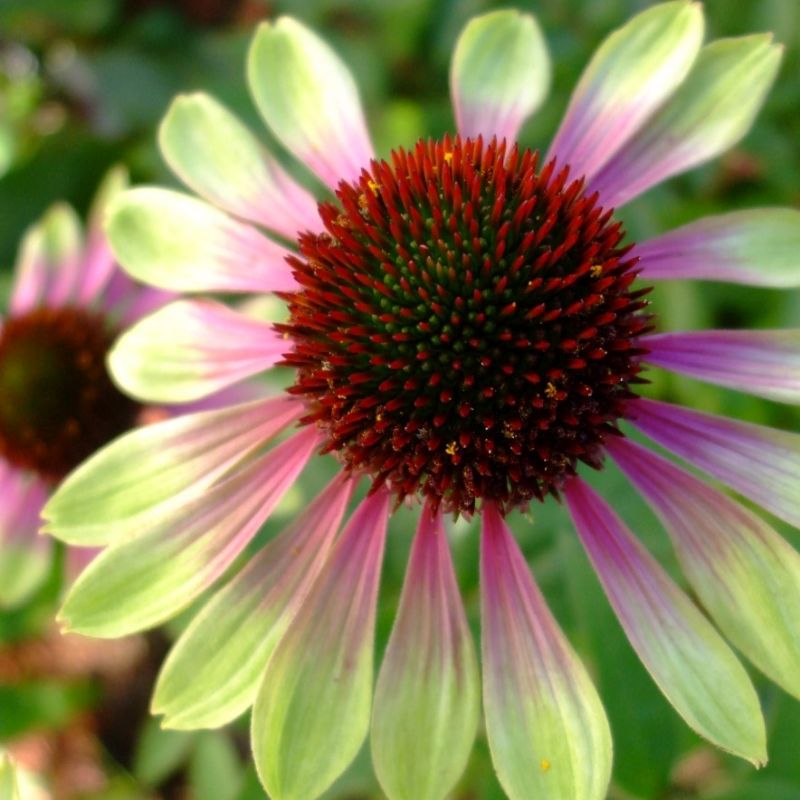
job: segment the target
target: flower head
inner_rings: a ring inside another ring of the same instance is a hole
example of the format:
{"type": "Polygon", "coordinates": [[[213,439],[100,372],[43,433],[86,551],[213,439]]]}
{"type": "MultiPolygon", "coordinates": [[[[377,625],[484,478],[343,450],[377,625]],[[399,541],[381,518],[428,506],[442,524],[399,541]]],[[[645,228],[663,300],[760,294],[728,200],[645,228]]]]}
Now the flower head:
{"type": "Polygon", "coordinates": [[[627,438],[632,427],[775,514],[797,525],[800,437],[638,397],[634,390],[649,363],[783,401],[798,401],[796,331],[652,333],[644,296],[659,279],[710,278],[768,286],[800,286],[796,249],[800,212],[768,209],[709,218],[632,247],[624,238],[622,205],[651,186],[722,152],[746,133],[777,71],[781,51],[762,35],[703,44],[701,7],[681,0],[651,7],[607,38],[587,67],[546,157],[518,145],[519,127],[545,96],[550,73],[543,37],[532,16],[500,11],[470,21],[455,47],[451,81],[458,135],[395,149],[385,161],[374,157],[353,78],[331,49],[303,25],[285,17],[258,29],[249,54],[248,79],[258,109],[274,135],[336,195],[318,206],[227,110],[205,94],[177,98],[160,128],[161,150],[177,175],[204,200],[156,188],[133,189],[115,202],[108,231],[119,260],[132,275],[161,287],[189,293],[276,293],[288,307],[288,319],[274,326],[248,319],[213,300],[184,298],[124,334],[110,357],[115,378],[137,398],[193,400],[281,363],[294,369],[293,385],[282,395],[168,422],[126,435],[73,472],[45,510],[51,532],[68,541],[109,545],[74,586],[61,615],[68,626],[88,634],[113,637],[159,623],[183,608],[227,572],[316,451],[333,454],[340,473],[287,529],[249,559],[186,629],[164,666],[153,701],[168,726],[221,726],[252,706],[252,742],[259,775],[272,798],[306,800],[319,796],[354,758],[370,729],[375,771],[390,800],[441,800],[464,769],[478,723],[481,679],[444,532],[446,514],[481,516],[481,628],[484,717],[494,765],[508,797],[601,800],[612,768],[607,718],[588,674],[553,618],[504,519],[518,508],[553,495],[565,499],[581,541],[634,648],[675,709],[710,742],[759,764],[766,759],[764,727],[755,690],[723,635],[785,689],[800,696],[800,556],[759,517],[680,467],[627,438]],[[578,473],[614,460],[657,511],[714,626],[578,473]],[[373,634],[380,569],[391,510],[402,499],[422,506],[399,610],[373,694],[373,634]],[[350,496],[363,478],[371,489],[348,517],[350,496]],[[300,430],[276,445],[272,440],[297,422],[300,430]]]}
{"type": "Polygon", "coordinates": [[[290,258],[300,290],[286,295],[291,321],[278,327],[295,345],[282,363],[297,368],[297,378],[290,392],[304,399],[310,412],[301,420],[326,432],[325,450],[336,452],[349,472],[370,474],[377,483],[389,485],[398,496],[425,495],[448,510],[473,513],[477,500],[492,500],[508,510],[558,491],[579,460],[599,467],[602,442],[624,412],[642,353],[636,339],[649,328],[641,290],[633,291],[635,259],[627,259],[620,225],[562,169],[556,174],[553,160],[540,169],[537,155],[480,138],[420,143],[410,152],[395,150],[390,162],[377,163],[356,182],[339,184],[337,200],[319,207],[325,231],[300,234],[299,257],[290,258]]]}

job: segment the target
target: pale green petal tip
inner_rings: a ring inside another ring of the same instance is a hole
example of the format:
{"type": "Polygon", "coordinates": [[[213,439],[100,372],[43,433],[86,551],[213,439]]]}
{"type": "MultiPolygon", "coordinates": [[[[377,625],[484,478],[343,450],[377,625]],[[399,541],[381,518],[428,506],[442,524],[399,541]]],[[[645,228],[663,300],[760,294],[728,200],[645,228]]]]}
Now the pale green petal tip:
{"type": "Polygon", "coordinates": [[[183,402],[197,398],[174,397],[164,396],[157,381],[146,373],[146,363],[152,357],[152,353],[143,352],[133,334],[135,326],[126,331],[118,338],[106,357],[106,367],[114,383],[126,394],[145,403],[183,402]]]}
{"type": "Polygon", "coordinates": [[[74,633],[79,633],[79,631],[75,629],[65,613],[64,608],[63,608],[55,615],[55,621],[58,627],[60,635],[66,635],[74,633]]]}
{"type": "Polygon", "coordinates": [[[49,548],[16,546],[6,543],[0,562],[0,610],[15,608],[29,600],[46,580],[51,564],[51,552],[49,548]]]}
{"type": "Polygon", "coordinates": [[[55,618],[61,634],[69,634],[73,633],[96,638],[117,638],[120,634],[113,630],[107,632],[103,630],[101,626],[97,626],[93,620],[98,604],[86,605],[86,593],[83,588],[87,582],[87,577],[91,578],[93,573],[98,571],[94,568],[98,560],[85,569],[69,589],[55,618]]]}
{"type": "MultiPolygon", "coordinates": [[[[454,49],[451,67],[451,85],[460,127],[465,128],[468,135],[477,134],[480,122],[484,125],[491,121],[492,109],[502,112],[502,118],[510,115],[515,121],[512,130],[540,105],[549,90],[552,69],[544,35],[535,17],[515,9],[494,11],[472,18],[460,33],[454,49]]],[[[493,131],[487,131],[503,135],[505,130],[493,131]]],[[[506,119],[504,127],[510,125],[506,119]]]]}
{"type": "Polygon", "coordinates": [[[45,213],[41,221],[42,228],[46,231],[54,235],[64,235],[69,236],[76,230],[80,230],[81,223],[76,211],[67,203],[63,201],[59,201],[51,206],[45,213]]]}
{"type": "Polygon", "coordinates": [[[300,22],[289,16],[281,16],[273,20],[265,20],[258,25],[247,54],[247,71],[251,86],[253,85],[253,80],[257,78],[256,70],[257,66],[256,62],[259,57],[260,51],[265,47],[271,47],[273,40],[282,34],[293,35],[299,32],[303,35],[317,37],[314,33],[300,22]]]}
{"type": "Polygon", "coordinates": [[[40,511],[40,517],[42,524],[39,530],[40,534],[47,535],[57,539],[61,539],[60,524],[61,510],[64,503],[64,496],[69,494],[66,488],[66,484],[63,482],[53,493],[40,511]]]}
{"type": "Polygon", "coordinates": [[[111,200],[107,208],[105,218],[105,231],[113,254],[123,268],[135,275],[136,264],[138,260],[136,256],[142,250],[142,240],[148,238],[148,234],[137,215],[138,205],[135,200],[135,189],[124,191],[111,200]]]}
{"type": "Polygon", "coordinates": [[[102,180],[95,196],[90,214],[91,219],[104,226],[109,207],[113,200],[130,185],[129,170],[123,165],[117,164],[109,169],[102,180]]]}
{"type": "Polygon", "coordinates": [[[459,46],[466,43],[472,35],[480,31],[493,28],[498,31],[505,31],[510,38],[516,38],[519,34],[520,29],[524,28],[524,34],[541,36],[541,27],[533,14],[516,9],[501,9],[482,14],[471,18],[460,34],[455,50],[457,51],[459,46]]]}
{"type": "Polygon", "coordinates": [[[85,633],[81,629],[80,624],[76,626],[69,608],[72,604],[72,599],[74,595],[75,585],[68,592],[62,603],[62,605],[55,617],[55,621],[59,628],[60,633],[64,635],[72,633],[85,633]]]}
{"type": "Polygon", "coordinates": [[[166,714],[152,705],[151,712],[154,715],[159,716],[163,715],[159,723],[161,728],[165,730],[182,731],[188,731],[202,729],[206,728],[210,726],[192,724],[192,721],[183,720],[180,715],[172,715],[166,714]]]}
{"type": "Polygon", "coordinates": [[[272,20],[265,20],[259,24],[253,37],[247,55],[246,71],[249,85],[257,103],[261,94],[258,87],[263,77],[260,73],[260,67],[259,62],[262,57],[268,58],[270,50],[282,40],[299,39],[299,42],[284,41],[284,45],[294,46],[306,42],[310,39],[328,50],[328,45],[313,31],[294,18],[285,15],[272,20]]]}
{"type": "Polygon", "coordinates": [[[40,518],[42,521],[39,531],[40,534],[50,536],[57,539],[60,539],[59,528],[59,514],[61,503],[62,493],[60,486],[49,498],[40,512],[40,518]]]}
{"type": "Polygon", "coordinates": [[[748,56],[754,59],[751,75],[752,80],[764,85],[764,92],[771,85],[775,78],[783,58],[785,47],[783,43],[775,41],[775,35],[771,32],[764,32],[736,37],[732,37],[719,39],[707,45],[707,50],[721,50],[738,51],[742,53],[743,57],[748,56]]]}
{"type": "Polygon", "coordinates": [[[757,770],[766,766],[768,762],[767,737],[765,723],[760,709],[742,727],[742,733],[746,734],[747,739],[736,749],[721,746],[721,748],[751,763],[757,770]]]}
{"type": "Polygon", "coordinates": [[[160,123],[157,134],[157,138],[160,151],[169,164],[172,160],[170,156],[172,136],[177,137],[173,145],[178,146],[182,144],[181,138],[192,125],[196,124],[197,120],[209,114],[227,113],[223,106],[210,95],[204,92],[199,91],[187,93],[180,93],[173,99],[160,123]]]}
{"type": "Polygon", "coordinates": [[[201,202],[181,193],[149,186],[138,186],[122,192],[110,202],[106,217],[106,232],[112,252],[119,263],[131,276],[145,283],[155,283],[153,276],[161,274],[155,265],[162,265],[171,259],[183,256],[183,249],[193,243],[186,241],[188,237],[164,224],[162,218],[165,203],[171,212],[174,204],[196,203],[199,209],[201,202]]]}
{"type": "Polygon", "coordinates": [[[157,130],[157,140],[160,152],[164,156],[168,148],[167,143],[176,124],[180,124],[181,119],[186,110],[192,108],[196,105],[199,98],[205,95],[201,92],[194,92],[192,93],[179,93],[174,97],[161,120],[157,130]]]}
{"type": "Polygon", "coordinates": [[[77,213],[67,202],[59,201],[51,206],[44,214],[39,221],[33,224],[26,233],[26,238],[35,246],[41,248],[42,254],[55,266],[63,259],[77,253],[82,244],[83,230],[81,221],[77,213]]]}
{"type": "Polygon", "coordinates": [[[705,21],[702,3],[691,0],[674,0],[674,2],[668,2],[655,5],[642,11],[633,17],[624,25],[612,34],[605,42],[612,40],[615,35],[634,29],[643,24],[658,20],[662,25],[671,25],[680,21],[682,28],[674,30],[676,34],[680,31],[688,32],[694,30],[696,34],[702,35],[705,28],[705,21]]]}

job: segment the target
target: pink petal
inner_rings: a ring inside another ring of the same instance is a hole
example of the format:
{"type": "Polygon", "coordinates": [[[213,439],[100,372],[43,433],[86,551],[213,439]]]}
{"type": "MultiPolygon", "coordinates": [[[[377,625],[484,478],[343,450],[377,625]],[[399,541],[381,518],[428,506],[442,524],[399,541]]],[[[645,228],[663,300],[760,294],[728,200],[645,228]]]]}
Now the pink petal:
{"type": "Polygon", "coordinates": [[[692,728],[719,746],[760,765],[766,762],[765,733],[757,696],[744,669],[713,627],[599,496],[578,477],[566,484],[564,492],[575,526],[610,602],[630,642],[662,692],[692,728]]]}
{"type": "Polygon", "coordinates": [[[13,313],[20,313],[40,304],[61,305],[74,300],[78,288],[83,248],[81,225],[76,213],[70,206],[64,203],[55,203],[26,233],[22,241],[15,271],[16,284],[12,292],[10,307],[13,313]]]}
{"type": "Polygon", "coordinates": [[[65,578],[67,586],[71,585],[98,555],[102,552],[103,548],[70,546],[66,548],[65,561],[65,578]]]}
{"type": "Polygon", "coordinates": [[[373,761],[378,778],[389,797],[425,800],[439,800],[451,790],[466,766],[479,720],[480,694],[477,660],[454,572],[441,516],[426,505],[421,516],[418,532],[413,545],[397,615],[377,683],[371,735],[373,761]]]}
{"type": "Polygon", "coordinates": [[[114,262],[114,267],[97,297],[97,306],[102,309],[123,329],[128,327],[159,308],[165,305],[177,296],[173,293],[158,289],[136,282],[124,272],[120,266],[114,262]]]}
{"type": "Polygon", "coordinates": [[[661,3],[639,14],[605,39],[582,75],[547,157],[556,157],[560,164],[570,166],[573,177],[592,177],[636,133],[663,102],[675,91],[692,66],[702,42],[703,18],[699,4],[661,3]]]}
{"type": "Polygon", "coordinates": [[[267,323],[248,318],[215,301],[205,300],[180,300],[166,306],[144,319],[121,336],[109,355],[109,367],[123,390],[135,397],[152,402],[186,402],[210,395],[276,364],[288,349],[288,342],[267,323]]]}
{"type": "Polygon", "coordinates": [[[800,435],[763,426],[736,421],[653,400],[639,399],[630,403],[629,421],[652,439],[698,468],[708,473],[794,526],[800,526],[800,435]]]}
{"type": "Polygon", "coordinates": [[[118,269],[103,228],[108,205],[115,196],[129,185],[129,177],[126,169],[121,166],[115,166],[107,173],[96,194],[90,210],[87,226],[86,241],[81,267],[80,282],[77,293],[78,302],[85,305],[91,303],[100,295],[110,282],[114,273],[118,269]]]}
{"type": "Polygon", "coordinates": [[[660,182],[709,160],[731,148],[747,133],[766,96],[780,65],[782,48],[772,42],[772,34],[758,34],[742,37],[716,40],[701,50],[688,76],[629,142],[624,145],[591,181],[587,192],[598,192],[607,206],[620,207],[660,182]]]}
{"type": "Polygon", "coordinates": [[[270,659],[252,713],[252,746],[257,769],[267,792],[274,797],[316,798],[340,775],[357,754],[368,731],[371,706],[375,612],[391,494],[383,488],[367,498],[354,513],[307,598],[270,659]]]}
{"type": "Polygon", "coordinates": [[[319,434],[314,428],[306,428],[263,455],[239,468],[201,493],[185,499],[149,522],[145,530],[136,538],[108,548],[83,572],[65,600],[59,619],[72,630],[97,637],[117,637],[151,627],[173,616],[220,578],[259,530],[302,470],[319,442],[319,434]],[[102,598],[115,597],[114,603],[103,603],[102,598]]]}
{"type": "Polygon", "coordinates": [[[646,362],[702,380],[782,402],[793,403],[800,401],[800,330],[739,331],[733,330],[712,330],[700,332],[679,332],[645,337],[641,343],[649,349],[646,362]]]}
{"type": "Polygon", "coordinates": [[[47,272],[46,265],[42,252],[35,241],[36,233],[33,229],[26,233],[22,241],[14,273],[14,283],[9,303],[9,311],[11,315],[23,314],[40,304],[43,300],[47,282],[47,272]]]}
{"type": "Polygon", "coordinates": [[[148,315],[161,308],[175,298],[175,294],[139,284],[133,283],[127,302],[116,311],[121,312],[120,323],[123,328],[129,327],[148,315]]]}
{"type": "Polygon", "coordinates": [[[458,130],[462,138],[476,139],[480,134],[486,142],[495,137],[501,142],[504,138],[510,146],[514,142],[525,119],[538,108],[545,96],[550,83],[551,67],[544,38],[536,19],[531,15],[511,10],[500,10],[472,18],[459,35],[453,54],[450,76],[450,89],[458,130]]]}
{"type": "Polygon", "coordinates": [[[174,508],[203,493],[220,478],[296,420],[303,412],[303,406],[285,394],[227,408],[185,415],[137,428],[115,440],[88,459],[65,479],[47,505],[43,515],[49,522],[48,530],[70,544],[94,546],[122,540],[136,535],[174,508]]]}
{"type": "MultiPolygon", "coordinates": [[[[24,541],[29,543],[32,548],[49,546],[44,537],[37,536],[40,525],[40,513],[48,495],[48,487],[32,475],[22,472],[0,460],[0,542],[24,541]]],[[[0,544],[0,557],[3,548],[0,544]]]]}
{"type": "Polygon", "coordinates": [[[262,234],[254,226],[236,219],[203,201],[175,191],[153,187],[137,187],[119,194],[111,206],[106,230],[114,253],[129,274],[144,283],[175,292],[254,292],[293,291],[297,286],[286,258],[291,252],[262,234]]]}
{"type": "Polygon", "coordinates": [[[800,211],[787,208],[764,208],[740,211],[706,217],[636,245],[634,253],[638,258],[643,277],[646,281],[691,279],[723,281],[740,284],[780,288],[794,288],[800,286],[800,211]]]}
{"type": "Polygon", "coordinates": [[[228,585],[219,591],[187,628],[171,651],[160,674],[151,710],[164,716],[164,726],[172,728],[216,727],[231,721],[251,705],[265,668],[277,644],[297,612],[326,560],[353,489],[352,481],[339,474],[281,534],[267,544],[228,585]]]}
{"type": "Polygon", "coordinates": [[[685,574],[706,609],[730,641],[766,674],[795,696],[800,696],[800,576],[800,554],[762,520],[726,495],[702,482],[686,471],[626,438],[615,437],[606,447],[619,466],[653,508],[672,539],[685,574]]]}
{"type": "Polygon", "coordinates": [[[223,105],[204,92],[187,95],[179,95],[173,102],[159,129],[159,145],[164,158],[182,181],[204,199],[236,216],[258,224],[291,240],[295,239],[299,230],[322,230],[315,198],[298,184],[260,144],[254,135],[223,105]]]}
{"type": "Polygon", "coordinates": [[[307,166],[333,190],[341,180],[355,181],[374,156],[357,88],[349,69],[323,39],[295,19],[286,16],[260,24],[249,50],[247,72],[250,89],[261,115],[276,137],[299,161],[307,166]]]}
{"type": "Polygon", "coordinates": [[[104,234],[96,230],[88,230],[87,242],[82,264],[80,284],[78,292],[78,302],[84,305],[93,301],[100,293],[111,277],[117,265],[104,234]]]}
{"type": "Polygon", "coordinates": [[[547,796],[593,800],[605,797],[611,769],[611,738],[602,705],[586,671],[569,645],[536,586],[520,550],[494,505],[484,506],[481,545],[481,600],[484,701],[487,731],[494,764],[506,793],[515,800],[547,796]]]}
{"type": "Polygon", "coordinates": [[[39,536],[40,514],[48,493],[48,488],[32,475],[23,473],[0,460],[0,609],[17,607],[28,599],[44,580],[50,567],[52,544],[46,537],[39,536]]]}

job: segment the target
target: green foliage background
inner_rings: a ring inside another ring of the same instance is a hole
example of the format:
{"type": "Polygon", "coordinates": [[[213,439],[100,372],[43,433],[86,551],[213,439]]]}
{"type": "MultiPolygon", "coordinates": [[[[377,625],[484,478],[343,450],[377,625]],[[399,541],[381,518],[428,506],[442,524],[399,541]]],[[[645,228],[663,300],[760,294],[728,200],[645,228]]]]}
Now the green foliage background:
{"type": "MultiPolygon", "coordinates": [[[[0,298],[7,292],[16,247],[23,231],[55,200],[68,199],[84,212],[100,176],[115,162],[127,163],[136,182],[174,183],[155,147],[155,127],[174,93],[200,89],[215,94],[265,136],[244,84],[244,55],[258,16],[292,13],[327,36],[357,75],[379,153],[453,128],[446,83],[449,57],[457,32],[469,17],[500,4],[481,0],[350,0],[148,3],[117,0],[0,0],[0,298]],[[222,23],[201,24],[186,11],[219,10],[222,23]]],[[[551,502],[512,524],[551,606],[595,676],[611,720],[617,750],[612,797],[618,800],[798,800],[800,796],[800,705],[756,675],[770,734],[770,766],[759,772],[706,746],[672,713],[632,653],[604,598],[562,510],[551,502]]],[[[707,0],[708,39],[770,29],[787,46],[782,71],[754,130],[734,152],[645,195],[622,213],[631,239],[649,236],[705,214],[753,206],[800,204],[800,2],[793,0],[707,0]]],[[[170,733],[132,718],[135,754],[126,762],[106,750],[101,759],[108,786],[90,797],[106,800],[185,797],[201,800],[253,800],[264,796],[246,759],[246,720],[223,732],[170,733]]],[[[640,0],[519,0],[518,7],[535,13],[545,29],[555,68],[551,98],[521,134],[522,144],[546,148],[584,63],[607,32],[650,3],[640,0]]],[[[679,283],[658,286],[652,301],[663,329],[719,327],[797,327],[800,323],[800,296],[796,293],[679,283]]],[[[78,714],[93,714],[104,703],[103,689],[88,676],[66,680],[37,680],[0,686],[0,741],[7,743],[29,733],[56,730],[78,714]]],[[[792,430],[800,429],[800,415],[793,409],[654,372],[647,394],[792,430]]],[[[663,532],[623,479],[612,468],[592,478],[674,575],[679,573],[663,532]]],[[[387,641],[398,599],[415,517],[403,511],[393,521],[382,586],[378,628],[379,653],[387,641]]],[[[51,581],[26,608],[0,617],[0,647],[7,649],[42,635],[58,601],[59,583],[56,568],[51,581]]],[[[478,594],[477,529],[459,522],[453,539],[460,583],[477,638],[478,594]]],[[[466,800],[503,798],[492,772],[485,740],[479,737],[471,763],[454,796],[466,800]]],[[[365,751],[327,797],[351,800],[382,797],[365,751]]],[[[271,537],[322,482],[331,467],[323,464],[292,494],[262,534],[271,537]]],[[[796,546],[799,533],[775,523],[796,546]]],[[[189,613],[166,633],[173,636],[189,617],[189,613]]]]}

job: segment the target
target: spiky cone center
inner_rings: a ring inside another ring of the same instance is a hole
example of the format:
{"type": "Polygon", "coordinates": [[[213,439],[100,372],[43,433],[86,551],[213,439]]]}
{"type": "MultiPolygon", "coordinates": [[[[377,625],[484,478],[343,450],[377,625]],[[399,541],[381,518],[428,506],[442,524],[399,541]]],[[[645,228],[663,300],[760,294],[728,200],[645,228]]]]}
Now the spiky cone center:
{"type": "Polygon", "coordinates": [[[104,363],[115,333],[104,316],[81,308],[40,308],[5,321],[0,332],[0,457],[20,468],[33,471],[46,481],[58,481],[94,451],[135,424],[141,406],[122,394],[111,381],[104,363]]]}
{"type": "Polygon", "coordinates": [[[319,205],[326,232],[299,236],[299,255],[290,259],[301,291],[287,296],[290,320],[278,328],[294,342],[284,363],[297,369],[293,392],[307,401],[306,423],[317,425],[327,433],[326,450],[336,453],[351,472],[369,474],[377,484],[388,483],[400,498],[421,493],[450,511],[471,513],[480,499],[490,499],[506,510],[555,494],[580,461],[599,468],[605,438],[616,431],[645,351],[636,339],[651,327],[643,296],[649,289],[631,290],[637,273],[619,222],[563,170],[557,171],[553,161],[539,168],[538,154],[500,143],[445,138],[394,151],[389,161],[373,162],[356,183],[341,182],[336,193],[339,202],[319,205]]]}

